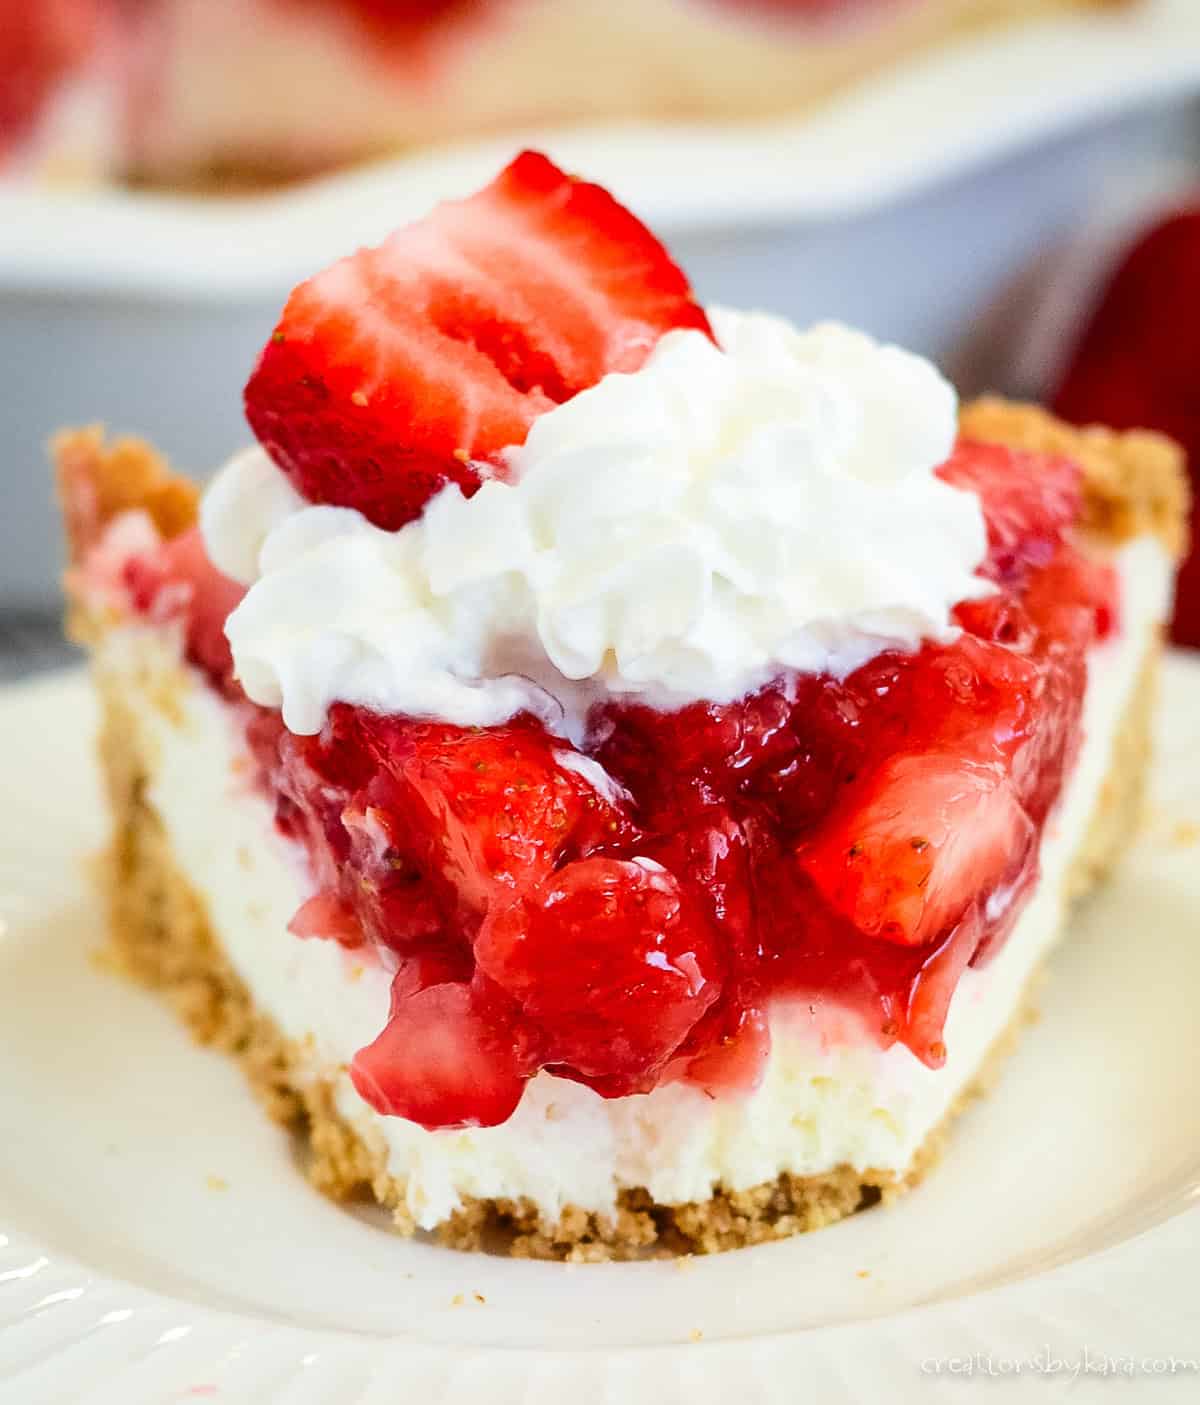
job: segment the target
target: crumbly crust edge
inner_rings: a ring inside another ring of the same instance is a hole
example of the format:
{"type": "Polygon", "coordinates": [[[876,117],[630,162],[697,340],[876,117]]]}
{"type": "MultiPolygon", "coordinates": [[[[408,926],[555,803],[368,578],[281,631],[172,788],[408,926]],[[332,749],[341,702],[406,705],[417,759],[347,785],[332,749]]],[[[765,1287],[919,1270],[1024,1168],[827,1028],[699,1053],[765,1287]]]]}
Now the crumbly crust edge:
{"type": "Polygon", "coordinates": [[[1190,493],[1184,453],[1174,441],[1158,433],[1141,430],[1118,432],[1100,426],[1074,427],[1036,406],[986,396],[965,406],[960,415],[960,432],[966,437],[1016,449],[1070,458],[1083,470],[1083,528],[1093,538],[1116,547],[1138,536],[1152,535],[1158,538],[1177,561],[1187,552],[1190,493]]]}

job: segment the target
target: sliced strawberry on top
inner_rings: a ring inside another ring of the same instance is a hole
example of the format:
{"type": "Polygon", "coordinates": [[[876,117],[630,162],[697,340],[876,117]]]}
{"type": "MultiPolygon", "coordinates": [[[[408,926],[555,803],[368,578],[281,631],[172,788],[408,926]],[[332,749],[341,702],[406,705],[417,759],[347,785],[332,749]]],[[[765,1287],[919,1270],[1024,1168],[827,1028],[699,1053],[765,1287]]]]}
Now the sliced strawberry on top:
{"type": "Polygon", "coordinates": [[[612,373],[637,370],[662,334],[676,327],[712,331],[685,278],[656,238],[601,187],[569,177],[540,154],[526,151],[475,197],[438,206],[427,218],[332,266],[295,290],[246,388],[246,414],[255,434],[305,498],[355,508],[389,531],[419,515],[427,499],[450,481],[470,495],[490,473],[503,472],[502,451],[522,443],[534,418],[612,373]]]}
{"type": "Polygon", "coordinates": [[[983,572],[1000,583],[1016,580],[1029,568],[1043,566],[1054,556],[1067,530],[1079,520],[1083,503],[1080,467],[1065,458],[1014,450],[1006,447],[960,439],[951,458],[939,470],[939,476],[956,487],[976,493],[980,499],[988,530],[988,558],[983,572]]]}

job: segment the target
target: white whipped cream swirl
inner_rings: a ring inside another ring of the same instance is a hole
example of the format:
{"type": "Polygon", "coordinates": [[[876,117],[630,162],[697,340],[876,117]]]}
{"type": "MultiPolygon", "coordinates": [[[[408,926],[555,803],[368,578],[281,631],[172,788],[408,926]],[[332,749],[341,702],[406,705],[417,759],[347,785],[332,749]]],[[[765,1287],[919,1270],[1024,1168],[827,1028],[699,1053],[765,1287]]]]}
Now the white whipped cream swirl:
{"type": "Polygon", "coordinates": [[[564,735],[579,739],[589,703],[612,694],[635,695],[652,706],[673,707],[698,699],[729,701],[785,670],[845,674],[884,649],[950,638],[952,605],[989,589],[974,573],[985,553],[985,525],[977,497],[944,484],[933,471],[950,454],[956,433],[956,393],[929,362],[834,324],[800,332],[776,317],[714,311],[719,348],[693,330],[667,334],[638,373],[611,376],[536,420],[524,447],[510,451],[508,481],[490,480],[469,500],[452,485],[431,501],[421,519],[389,534],[351,510],[305,504],[260,450],[239,455],[219,475],[203,506],[204,536],[215,564],[251,588],[226,625],[239,677],[252,700],[281,709],[291,731],[312,734],[334,700],[472,725],[489,725],[529,708],[564,735]]]}

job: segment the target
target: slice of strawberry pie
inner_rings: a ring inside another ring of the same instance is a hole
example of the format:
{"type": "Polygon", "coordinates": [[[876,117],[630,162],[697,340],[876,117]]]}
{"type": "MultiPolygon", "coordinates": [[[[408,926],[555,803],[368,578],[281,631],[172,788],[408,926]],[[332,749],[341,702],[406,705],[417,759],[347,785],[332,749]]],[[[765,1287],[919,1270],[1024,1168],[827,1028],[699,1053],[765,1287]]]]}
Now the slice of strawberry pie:
{"type": "Polygon", "coordinates": [[[770,316],[701,309],[660,243],[606,194],[527,152],[484,191],[332,267],[295,290],[249,382],[245,407],[260,444],[227,464],[202,502],[143,445],[72,432],[57,447],[72,559],[68,583],[75,632],[90,645],[105,715],[101,747],[115,814],[111,894],[114,944],[132,972],[167,991],[198,1036],[235,1051],[277,1112],[308,1127],[315,1184],[339,1196],[369,1186],[405,1230],[429,1229],[466,1248],[499,1225],[519,1254],[584,1258],[740,1245],[823,1225],[909,1185],[1023,1006],[1031,975],[1059,934],[1067,904],[1110,866],[1133,820],[1144,767],[1153,676],[1186,509],[1178,452],[1161,437],[1069,430],[1039,411],[988,401],[959,414],[954,391],[926,361],[837,325],[800,331],[770,316]]]}

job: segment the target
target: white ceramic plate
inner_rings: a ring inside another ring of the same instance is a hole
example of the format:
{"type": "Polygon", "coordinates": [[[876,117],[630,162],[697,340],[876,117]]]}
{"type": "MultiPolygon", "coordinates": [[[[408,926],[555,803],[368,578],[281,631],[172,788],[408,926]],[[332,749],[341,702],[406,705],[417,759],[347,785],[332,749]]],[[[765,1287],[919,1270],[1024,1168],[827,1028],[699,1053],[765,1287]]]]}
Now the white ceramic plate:
{"type": "Polygon", "coordinates": [[[265,1121],[229,1061],[192,1046],[159,1002],[93,963],[103,925],[80,862],[102,839],[103,823],[89,751],[92,713],[84,678],[72,672],[0,692],[0,747],[5,775],[0,882],[0,1400],[18,1405],[73,1401],[133,1405],[213,1399],[223,1405],[469,1401],[497,1405],[819,1402],[964,1399],[964,1373],[1007,1377],[996,1400],[1055,1399],[1187,1400],[1200,1395],[1200,1208],[1200,1102],[1194,1092],[1200,1045],[1200,658],[1175,656],[1167,668],[1161,748],[1147,828],[1111,887],[1085,911],[1055,964],[1041,1022],[1029,1032],[995,1094],[961,1120],[943,1164],[902,1203],[789,1242],[681,1264],[566,1266],[463,1255],[394,1237],[373,1218],[325,1203],[300,1177],[288,1137],[265,1121]]]}
{"type": "Polygon", "coordinates": [[[359,243],[374,242],[439,199],[477,188],[523,143],[547,148],[570,168],[608,184],[664,235],[861,214],[1002,154],[1130,109],[1200,88],[1200,5],[1194,0],[1144,0],[1130,12],[1106,14],[1096,11],[970,38],[859,85],[809,116],[764,124],[628,125],[578,130],[535,130],[429,151],[266,197],[221,201],[106,190],[80,195],[21,189],[0,190],[0,285],[18,289],[168,291],[175,296],[230,296],[286,286],[359,243]]]}

